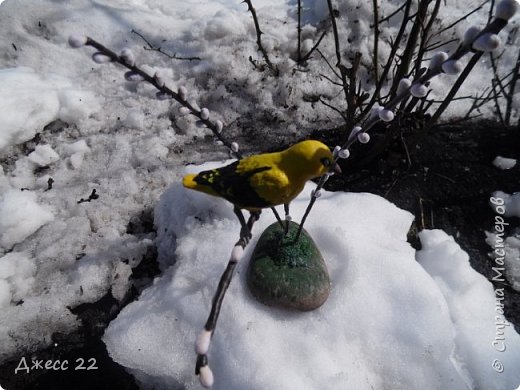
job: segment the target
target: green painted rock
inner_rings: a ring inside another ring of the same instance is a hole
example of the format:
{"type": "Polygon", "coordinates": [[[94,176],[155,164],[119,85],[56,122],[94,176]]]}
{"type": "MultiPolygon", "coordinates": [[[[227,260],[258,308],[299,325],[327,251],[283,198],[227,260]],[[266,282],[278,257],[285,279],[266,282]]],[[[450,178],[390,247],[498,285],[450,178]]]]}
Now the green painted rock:
{"type": "Polygon", "coordinates": [[[268,305],[290,308],[306,311],[316,309],[326,301],[330,291],[330,281],[324,260],[314,242],[307,232],[303,230],[298,241],[294,242],[299,225],[290,221],[289,233],[285,236],[278,222],[269,226],[262,234],[255,248],[249,263],[248,274],[248,284],[252,293],[259,301],[268,305]]]}

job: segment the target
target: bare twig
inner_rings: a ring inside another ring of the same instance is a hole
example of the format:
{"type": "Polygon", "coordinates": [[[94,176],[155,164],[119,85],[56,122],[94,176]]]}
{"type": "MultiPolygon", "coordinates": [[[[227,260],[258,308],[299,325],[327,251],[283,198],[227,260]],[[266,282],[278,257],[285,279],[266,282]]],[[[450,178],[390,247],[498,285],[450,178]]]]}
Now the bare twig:
{"type": "MultiPolygon", "coordinates": [[[[322,52],[318,49],[316,50],[324,60],[333,73],[334,73],[337,78],[341,80],[341,76],[338,74],[334,68],[327,59],[322,52]]],[[[343,85],[342,83],[341,85],[343,85]]]]}
{"type": "Polygon", "coordinates": [[[304,62],[309,59],[313,52],[316,50],[327,33],[328,32],[328,28],[324,30],[314,46],[310,49],[308,53],[302,58],[300,62],[304,62]]]}
{"type": "Polygon", "coordinates": [[[333,8],[331,0],[327,0],[328,7],[333,33],[335,45],[336,61],[336,66],[339,70],[340,79],[341,79],[345,96],[347,102],[349,94],[346,72],[346,67],[342,63],[341,51],[340,47],[338,30],[337,28],[335,12],[333,8]]]}
{"type": "Polygon", "coordinates": [[[343,118],[345,122],[347,122],[347,118],[345,114],[340,110],[332,105],[326,102],[320,97],[319,101],[326,106],[330,108],[336,112],[343,118]]]}
{"type": "Polygon", "coordinates": [[[373,0],[374,20],[374,27],[373,25],[374,33],[374,39],[373,58],[374,76],[374,80],[378,80],[378,68],[379,66],[378,61],[378,57],[379,49],[378,51],[379,35],[379,18],[377,0],[373,0]]]}
{"type": "Polygon", "coordinates": [[[324,78],[333,84],[337,86],[343,87],[342,86],[342,84],[338,82],[333,80],[329,77],[322,73],[320,73],[320,76],[324,78]]]}
{"type": "Polygon", "coordinates": [[[504,119],[501,108],[500,109],[499,99],[500,93],[501,92],[497,91],[497,87],[500,88],[498,83],[497,78],[493,78],[492,81],[493,100],[495,104],[496,112],[497,115],[502,125],[502,126],[507,127],[507,125],[504,119]]]}
{"type": "Polygon", "coordinates": [[[180,60],[185,60],[192,61],[196,60],[200,61],[202,59],[199,57],[183,57],[179,56],[175,53],[171,54],[166,52],[159,46],[155,46],[148,41],[143,35],[135,30],[131,30],[131,33],[133,33],[140,37],[148,46],[143,46],[144,50],[149,50],[158,52],[166,56],[171,59],[180,60]]]}
{"type": "Polygon", "coordinates": [[[514,67],[512,73],[512,77],[509,86],[508,97],[506,105],[506,112],[505,117],[506,123],[510,123],[512,109],[513,99],[515,92],[516,85],[519,79],[520,75],[520,48],[519,51],[518,56],[514,67]]]}
{"type": "Polygon", "coordinates": [[[251,0],[243,0],[248,5],[248,9],[251,13],[254,23],[256,32],[257,40],[257,44],[258,48],[261,52],[268,67],[275,76],[279,76],[279,71],[272,63],[262,43],[261,36],[263,33],[260,28],[255,8],[253,6],[251,0]]]}
{"type": "MultiPolygon", "coordinates": [[[[389,15],[379,20],[379,24],[386,22],[391,18],[401,11],[406,7],[409,0],[406,0],[405,3],[404,3],[393,12],[389,15]]],[[[371,27],[373,27],[372,25],[371,27]]]]}
{"type": "Polygon", "coordinates": [[[475,53],[469,61],[464,69],[455,82],[444,100],[432,116],[429,122],[423,129],[426,131],[430,129],[442,114],[448,106],[451,101],[475,65],[477,64],[483,53],[479,51],[475,53]]]}
{"type": "Polygon", "coordinates": [[[430,31],[437,16],[440,6],[441,0],[435,0],[435,4],[433,9],[429,17],[428,22],[424,28],[421,32],[421,37],[419,45],[419,48],[417,56],[414,61],[415,65],[415,74],[418,78],[419,73],[422,63],[424,55],[427,51],[426,44],[429,38],[430,31]]]}
{"type": "Polygon", "coordinates": [[[297,62],[299,65],[302,61],[301,52],[301,30],[302,32],[301,23],[301,13],[302,9],[301,0],[298,0],[297,3],[297,62]]]}
{"type": "Polygon", "coordinates": [[[446,31],[463,21],[473,14],[479,11],[486,4],[491,0],[486,0],[474,9],[457,20],[449,25],[443,28],[438,31],[433,35],[432,34],[432,38],[439,35],[445,31],[446,31]]]}
{"type": "Polygon", "coordinates": [[[374,92],[371,99],[360,114],[360,118],[366,116],[370,111],[374,105],[380,98],[380,93],[392,66],[396,54],[399,47],[399,44],[405,32],[409,17],[410,8],[412,3],[411,1],[406,1],[405,6],[404,13],[400,28],[397,35],[395,39],[391,45],[391,51],[382,73],[379,79],[380,80],[376,80],[377,84],[374,92]]]}
{"type": "Polygon", "coordinates": [[[396,93],[398,85],[401,79],[407,75],[409,71],[409,67],[412,60],[413,54],[416,48],[418,39],[421,32],[422,26],[427,14],[429,0],[420,0],[417,13],[415,17],[413,25],[407,40],[406,46],[401,56],[401,62],[397,68],[394,76],[394,80],[390,92],[390,98],[394,97],[396,93]]]}

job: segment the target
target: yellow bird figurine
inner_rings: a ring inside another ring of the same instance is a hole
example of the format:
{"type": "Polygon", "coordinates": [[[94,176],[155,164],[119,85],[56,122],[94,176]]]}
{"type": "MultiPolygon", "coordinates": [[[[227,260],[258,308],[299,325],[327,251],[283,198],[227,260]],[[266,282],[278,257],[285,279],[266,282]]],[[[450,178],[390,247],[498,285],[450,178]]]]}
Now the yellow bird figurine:
{"type": "Polygon", "coordinates": [[[264,208],[271,207],[282,204],[287,205],[303,190],[305,183],[309,180],[323,175],[328,172],[334,171],[340,173],[340,168],[334,161],[332,153],[326,145],[318,141],[309,140],[300,142],[281,152],[252,155],[222,167],[184,176],[183,185],[187,188],[224,198],[240,209],[246,209],[252,212],[257,212],[264,208]]]}

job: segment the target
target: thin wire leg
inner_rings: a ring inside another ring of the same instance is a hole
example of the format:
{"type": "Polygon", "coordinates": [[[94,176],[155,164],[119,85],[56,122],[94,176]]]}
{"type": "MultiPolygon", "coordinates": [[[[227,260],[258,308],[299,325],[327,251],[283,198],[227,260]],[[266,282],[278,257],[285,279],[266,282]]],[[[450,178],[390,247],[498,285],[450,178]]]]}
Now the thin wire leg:
{"type": "Polygon", "coordinates": [[[287,235],[289,231],[289,223],[291,219],[289,212],[289,204],[284,204],[285,218],[284,235],[287,235]]]}
{"type": "Polygon", "coordinates": [[[275,207],[271,207],[271,209],[273,212],[276,218],[282,229],[286,229],[285,228],[284,224],[280,216],[275,207]]]}

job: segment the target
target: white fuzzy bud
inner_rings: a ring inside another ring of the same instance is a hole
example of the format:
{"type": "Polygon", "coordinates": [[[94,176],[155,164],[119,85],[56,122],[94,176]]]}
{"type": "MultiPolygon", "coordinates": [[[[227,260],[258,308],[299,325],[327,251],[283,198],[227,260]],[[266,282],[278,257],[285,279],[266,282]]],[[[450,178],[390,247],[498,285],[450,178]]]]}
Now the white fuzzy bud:
{"type": "Polygon", "coordinates": [[[69,45],[73,48],[77,48],[81,47],[85,45],[87,41],[87,36],[82,35],[78,34],[73,34],[69,36],[68,41],[69,45]]]}
{"type": "Polygon", "coordinates": [[[212,372],[209,366],[204,366],[200,368],[199,380],[201,385],[205,388],[211,388],[213,385],[214,381],[214,377],[212,372]]]}
{"type": "Polygon", "coordinates": [[[219,135],[222,131],[223,130],[223,126],[224,126],[222,121],[218,120],[215,123],[216,130],[219,135]]]}
{"type": "Polygon", "coordinates": [[[185,100],[186,100],[187,94],[187,88],[183,86],[182,86],[178,88],[178,92],[180,99],[185,100]]]}
{"type": "Polygon", "coordinates": [[[463,42],[465,45],[469,45],[473,42],[480,32],[482,30],[477,26],[471,26],[465,31],[464,35],[463,42]]]}
{"type": "Polygon", "coordinates": [[[111,61],[111,57],[108,56],[100,52],[97,52],[92,55],[92,60],[97,63],[100,64],[102,64],[107,63],[111,61]]]}
{"type": "Polygon", "coordinates": [[[341,148],[338,144],[333,150],[333,157],[337,157],[339,152],[341,149],[341,148]]]}
{"type": "Polygon", "coordinates": [[[515,15],[519,7],[519,3],[518,0],[503,0],[498,3],[496,10],[495,17],[498,18],[502,19],[507,21],[508,20],[515,15]]]}
{"type": "Polygon", "coordinates": [[[170,98],[170,95],[167,93],[160,91],[156,93],[156,98],[159,100],[166,100],[170,98]]]}
{"type": "Polygon", "coordinates": [[[379,116],[379,112],[383,110],[385,108],[378,106],[374,106],[371,111],[370,116],[371,117],[377,117],[379,116]]]}
{"type": "Polygon", "coordinates": [[[410,92],[414,97],[421,98],[426,96],[428,92],[428,88],[423,84],[419,83],[415,83],[410,89],[410,92]]]}
{"type": "Polygon", "coordinates": [[[162,75],[160,71],[156,71],[153,77],[158,87],[161,88],[165,85],[165,82],[162,75]]]}
{"type": "Polygon", "coordinates": [[[240,245],[235,245],[233,249],[230,257],[230,261],[238,263],[242,257],[244,252],[244,248],[240,245]]]}
{"type": "Polygon", "coordinates": [[[120,56],[121,60],[130,66],[134,66],[135,64],[135,58],[133,52],[128,48],[124,48],[121,52],[120,56]]]}
{"type": "Polygon", "coordinates": [[[500,37],[496,34],[490,33],[486,33],[477,38],[473,43],[472,47],[476,50],[485,52],[489,52],[494,50],[498,48],[501,43],[500,37]]]}
{"type": "Polygon", "coordinates": [[[206,120],[210,119],[209,118],[209,110],[206,108],[202,108],[200,112],[201,118],[201,119],[206,120]]]}
{"type": "Polygon", "coordinates": [[[238,143],[234,142],[232,142],[231,145],[231,150],[236,153],[237,151],[238,153],[239,147],[238,143]]]}
{"type": "Polygon", "coordinates": [[[370,140],[370,135],[368,133],[364,132],[363,132],[359,134],[358,135],[357,137],[360,143],[365,144],[369,142],[370,140]]]}
{"type": "Polygon", "coordinates": [[[461,72],[463,68],[461,61],[457,60],[447,60],[449,61],[445,61],[442,65],[442,69],[446,74],[453,75],[457,74],[461,72]]]}
{"type": "Polygon", "coordinates": [[[139,74],[132,71],[129,71],[125,73],[124,76],[127,81],[136,82],[145,80],[144,79],[144,77],[139,74]]]}
{"type": "Polygon", "coordinates": [[[179,109],[180,114],[183,115],[187,115],[191,113],[191,112],[187,107],[181,106],[179,109]]]}
{"type": "Polygon", "coordinates": [[[312,197],[317,198],[321,197],[321,191],[319,190],[312,190],[311,195],[312,197]]]}
{"type": "MultiPolygon", "coordinates": [[[[379,112],[379,117],[382,121],[387,122],[389,122],[393,120],[394,118],[394,114],[392,110],[386,109],[384,109],[379,112]]],[[[359,138],[359,137],[367,133],[361,133],[358,136],[358,140],[359,138]]]]}
{"type": "Polygon", "coordinates": [[[350,152],[349,149],[343,149],[338,152],[338,157],[342,159],[345,159],[349,157],[350,156],[350,152]]]}
{"type": "MultiPolygon", "coordinates": [[[[354,126],[350,134],[348,139],[349,141],[353,139],[357,136],[358,133],[362,131],[362,128],[359,126],[354,126]]],[[[377,111],[372,111],[372,115],[375,112],[377,111]]],[[[378,110],[377,112],[379,112],[378,110]]]]}
{"type": "Polygon", "coordinates": [[[397,94],[400,95],[409,89],[412,84],[411,80],[410,80],[407,78],[402,78],[399,82],[397,90],[397,94]]]}
{"type": "Polygon", "coordinates": [[[208,330],[204,329],[198,334],[195,345],[195,352],[198,354],[207,354],[208,352],[211,339],[212,335],[212,332],[208,330]]]}
{"type": "Polygon", "coordinates": [[[214,143],[214,144],[218,146],[222,146],[223,144],[223,142],[222,141],[215,138],[214,143]]]}
{"type": "Polygon", "coordinates": [[[449,58],[449,55],[445,52],[439,52],[435,54],[434,54],[430,61],[429,65],[429,69],[435,69],[441,67],[444,62],[449,58]]]}

